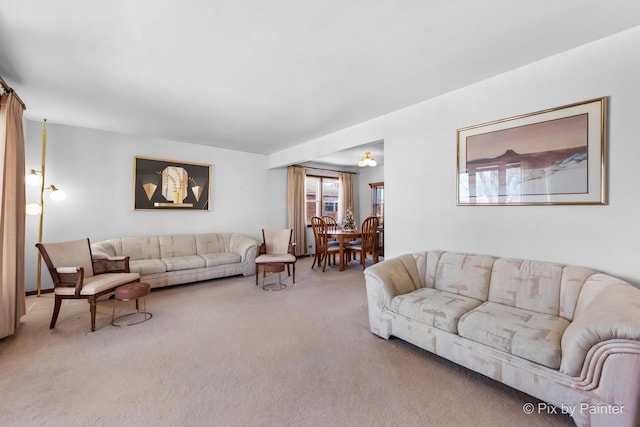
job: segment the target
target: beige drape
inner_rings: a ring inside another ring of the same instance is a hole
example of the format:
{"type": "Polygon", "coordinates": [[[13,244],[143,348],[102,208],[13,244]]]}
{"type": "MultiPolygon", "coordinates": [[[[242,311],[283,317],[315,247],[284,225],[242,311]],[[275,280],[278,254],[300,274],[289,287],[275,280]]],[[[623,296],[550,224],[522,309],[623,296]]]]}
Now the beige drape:
{"type": "Polygon", "coordinates": [[[13,93],[5,93],[0,98],[0,163],[1,167],[0,180],[0,188],[2,188],[2,195],[0,202],[0,339],[14,334],[20,322],[20,318],[26,313],[25,304],[24,277],[25,221],[25,207],[26,203],[24,182],[25,168],[25,159],[24,136],[22,122],[22,115],[23,109],[21,104],[13,93]]]}
{"type": "Polygon", "coordinates": [[[296,256],[307,255],[307,242],[305,218],[305,181],[306,175],[304,167],[290,166],[288,169],[287,205],[287,214],[288,228],[293,229],[293,240],[296,244],[295,251],[296,256]]]}
{"type": "Polygon", "coordinates": [[[339,173],[339,204],[340,208],[338,222],[342,223],[346,215],[347,209],[351,209],[354,219],[357,224],[357,214],[355,208],[355,189],[354,187],[355,175],[351,173],[339,173]]]}

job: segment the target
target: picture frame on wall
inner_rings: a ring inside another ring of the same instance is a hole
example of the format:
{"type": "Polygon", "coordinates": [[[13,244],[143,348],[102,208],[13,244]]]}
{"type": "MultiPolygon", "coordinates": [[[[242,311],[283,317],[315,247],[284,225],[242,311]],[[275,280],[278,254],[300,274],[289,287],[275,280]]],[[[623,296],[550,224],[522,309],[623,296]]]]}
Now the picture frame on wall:
{"type": "Polygon", "coordinates": [[[196,163],[138,156],[134,156],[134,179],[133,200],[134,210],[186,210],[207,211],[211,210],[211,164],[196,163]]]}
{"type": "Polygon", "coordinates": [[[457,129],[457,206],[484,205],[541,205],[606,204],[606,97],[571,104],[464,128],[457,129]]]}

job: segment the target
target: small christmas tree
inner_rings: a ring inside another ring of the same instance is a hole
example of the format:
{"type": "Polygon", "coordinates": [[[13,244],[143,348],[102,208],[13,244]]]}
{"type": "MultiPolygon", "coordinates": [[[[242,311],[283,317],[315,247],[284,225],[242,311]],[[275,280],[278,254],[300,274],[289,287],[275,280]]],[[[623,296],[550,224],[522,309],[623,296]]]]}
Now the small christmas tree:
{"type": "Polygon", "coordinates": [[[355,229],[355,225],[354,221],[353,214],[350,208],[348,208],[344,219],[343,222],[343,229],[349,231],[351,231],[355,229]]]}

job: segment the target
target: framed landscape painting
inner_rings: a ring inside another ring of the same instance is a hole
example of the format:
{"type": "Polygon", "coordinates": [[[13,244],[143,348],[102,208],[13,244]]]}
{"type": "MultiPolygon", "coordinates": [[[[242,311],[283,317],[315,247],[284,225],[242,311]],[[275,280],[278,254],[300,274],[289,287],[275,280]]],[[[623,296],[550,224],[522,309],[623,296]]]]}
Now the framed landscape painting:
{"type": "Polygon", "coordinates": [[[464,128],[457,130],[457,205],[542,205],[565,204],[606,204],[606,99],[605,97],[464,128]]]}
{"type": "Polygon", "coordinates": [[[179,161],[134,156],[134,210],[163,210],[168,209],[210,211],[211,183],[211,164],[192,163],[179,161]]]}

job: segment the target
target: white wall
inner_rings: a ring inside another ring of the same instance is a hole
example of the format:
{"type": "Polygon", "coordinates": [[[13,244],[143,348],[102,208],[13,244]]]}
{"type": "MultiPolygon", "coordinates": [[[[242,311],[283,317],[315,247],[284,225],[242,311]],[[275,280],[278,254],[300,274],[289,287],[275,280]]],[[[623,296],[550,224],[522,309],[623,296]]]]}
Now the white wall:
{"type": "Polygon", "coordinates": [[[635,28],[404,109],[269,156],[269,165],[274,166],[307,160],[337,147],[345,148],[380,139],[385,140],[385,252],[388,257],[424,249],[443,249],[549,261],[592,267],[640,284],[640,271],[636,267],[638,256],[640,197],[638,189],[637,164],[640,154],[637,125],[640,114],[640,55],[636,54],[640,41],[640,26],[635,28]],[[608,180],[609,204],[605,206],[554,206],[456,207],[456,129],[464,127],[590,99],[602,96],[609,96],[608,180]]]}
{"type": "MultiPolygon", "coordinates": [[[[261,228],[286,227],[286,169],[267,170],[267,156],[146,137],[141,137],[47,123],[46,185],[53,184],[66,192],[67,198],[61,202],[50,201],[46,191],[43,233],[43,241],[55,241],[76,239],[88,237],[93,241],[126,236],[197,232],[240,232],[261,241],[261,228]],[[132,206],[133,176],[133,160],[135,155],[212,164],[212,210],[204,212],[184,211],[134,211],[132,206]]],[[[26,250],[26,290],[35,290],[37,255],[34,245],[37,240],[38,217],[27,217],[26,250]]],[[[41,136],[42,122],[25,121],[26,169],[40,169],[41,136]]],[[[27,187],[27,202],[38,202],[38,188],[27,187]]],[[[42,288],[52,287],[49,275],[43,266],[42,288]]]]}

